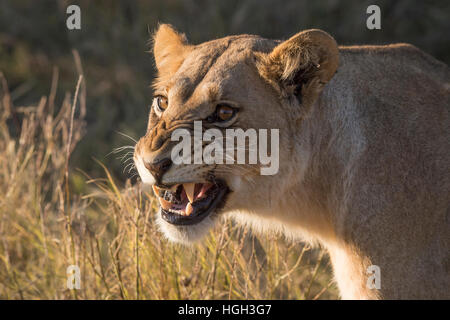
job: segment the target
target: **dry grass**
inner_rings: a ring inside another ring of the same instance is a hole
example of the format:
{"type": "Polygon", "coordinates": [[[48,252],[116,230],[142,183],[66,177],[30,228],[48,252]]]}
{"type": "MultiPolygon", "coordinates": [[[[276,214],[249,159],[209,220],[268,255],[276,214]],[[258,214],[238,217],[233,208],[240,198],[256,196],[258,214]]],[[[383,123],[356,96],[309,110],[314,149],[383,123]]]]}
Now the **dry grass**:
{"type": "MultiPolygon", "coordinates": [[[[86,191],[83,195],[71,191],[75,184],[74,178],[76,163],[69,166],[70,154],[82,136],[86,110],[83,86],[79,80],[74,97],[67,93],[61,107],[55,108],[54,101],[57,89],[57,72],[48,97],[44,97],[34,106],[13,106],[5,78],[1,73],[0,129],[0,299],[303,299],[336,298],[336,288],[331,282],[329,260],[319,249],[312,249],[299,243],[288,243],[275,236],[253,236],[249,230],[237,227],[231,222],[222,224],[200,244],[188,248],[168,243],[161,235],[154,224],[155,200],[138,184],[119,187],[104,166],[105,178],[94,179],[85,175],[86,180],[75,182],[82,183],[86,191]],[[81,290],[69,290],[66,286],[67,277],[66,270],[69,265],[78,265],[81,271],[81,290]],[[76,101],[79,90],[81,97],[76,101]]],[[[103,166],[98,161],[92,165],[103,166]]]]}

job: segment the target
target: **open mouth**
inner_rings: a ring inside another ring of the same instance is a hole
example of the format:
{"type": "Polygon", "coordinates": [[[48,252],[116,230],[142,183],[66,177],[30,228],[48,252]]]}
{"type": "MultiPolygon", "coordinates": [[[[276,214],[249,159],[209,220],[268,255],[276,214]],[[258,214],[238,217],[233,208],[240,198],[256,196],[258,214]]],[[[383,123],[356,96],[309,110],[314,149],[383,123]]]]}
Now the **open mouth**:
{"type": "Polygon", "coordinates": [[[153,189],[161,205],[161,214],[163,219],[171,224],[180,225],[192,225],[198,223],[212,213],[221,202],[228,189],[223,183],[219,182],[207,183],[186,183],[174,185],[169,189],[161,188],[153,184],[153,189]]]}

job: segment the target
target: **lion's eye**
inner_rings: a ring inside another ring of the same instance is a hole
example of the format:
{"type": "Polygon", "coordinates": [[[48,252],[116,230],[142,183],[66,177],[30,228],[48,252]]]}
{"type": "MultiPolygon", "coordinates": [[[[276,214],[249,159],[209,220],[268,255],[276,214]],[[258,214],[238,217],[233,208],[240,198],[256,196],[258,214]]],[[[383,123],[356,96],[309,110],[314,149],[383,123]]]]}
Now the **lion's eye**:
{"type": "Polygon", "coordinates": [[[231,107],[231,106],[224,104],[220,104],[216,106],[216,110],[214,114],[210,115],[207,120],[212,123],[215,122],[225,122],[232,119],[236,113],[236,109],[231,107]]]}
{"type": "Polygon", "coordinates": [[[233,116],[235,112],[235,109],[227,105],[219,105],[217,108],[217,114],[219,121],[225,121],[230,120],[233,116]]]}
{"type": "Polygon", "coordinates": [[[159,96],[155,97],[155,104],[158,112],[164,112],[166,109],[168,105],[168,99],[166,97],[162,96],[159,96]]]}

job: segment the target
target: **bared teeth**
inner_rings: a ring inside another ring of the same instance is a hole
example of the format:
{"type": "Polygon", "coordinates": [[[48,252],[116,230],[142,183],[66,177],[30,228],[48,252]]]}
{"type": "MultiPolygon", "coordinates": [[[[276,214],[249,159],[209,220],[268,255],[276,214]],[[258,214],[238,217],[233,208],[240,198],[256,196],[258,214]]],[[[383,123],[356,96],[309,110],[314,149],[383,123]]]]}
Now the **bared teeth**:
{"type": "Polygon", "coordinates": [[[205,198],[207,192],[212,186],[212,184],[200,184],[201,188],[197,191],[197,195],[195,195],[196,183],[184,183],[182,185],[186,196],[185,198],[182,192],[181,198],[181,202],[173,197],[177,190],[180,184],[172,186],[169,190],[160,188],[155,185],[152,186],[153,191],[158,198],[161,208],[167,211],[173,212],[173,213],[185,216],[190,216],[194,211],[194,207],[192,204],[196,200],[205,198]],[[166,199],[160,196],[161,192],[167,196],[166,199]],[[185,209],[180,208],[181,204],[185,209]],[[167,194],[166,191],[171,191],[167,194]],[[184,203],[187,204],[184,207],[184,203]],[[167,199],[172,201],[165,200],[167,199]]]}
{"type": "Polygon", "coordinates": [[[188,201],[188,205],[187,203],[185,210],[185,215],[189,216],[193,211],[193,207],[190,201],[189,203],[188,201]]]}
{"type": "Polygon", "coordinates": [[[165,210],[167,210],[171,208],[172,207],[172,203],[166,200],[161,197],[158,197],[161,207],[165,210]]]}
{"type": "Polygon", "coordinates": [[[187,183],[183,184],[184,189],[188,198],[190,203],[194,202],[194,195],[195,183],[187,183]]]}

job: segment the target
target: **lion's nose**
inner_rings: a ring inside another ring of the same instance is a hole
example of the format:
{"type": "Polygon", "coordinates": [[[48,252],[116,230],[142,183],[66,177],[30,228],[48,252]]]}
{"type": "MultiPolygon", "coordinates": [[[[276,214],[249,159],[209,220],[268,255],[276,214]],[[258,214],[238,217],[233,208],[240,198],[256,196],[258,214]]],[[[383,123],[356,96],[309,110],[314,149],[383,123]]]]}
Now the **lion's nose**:
{"type": "Polygon", "coordinates": [[[150,171],[158,183],[160,180],[164,173],[169,169],[172,164],[172,163],[171,159],[167,158],[166,158],[152,162],[144,162],[145,167],[150,171]]]}

